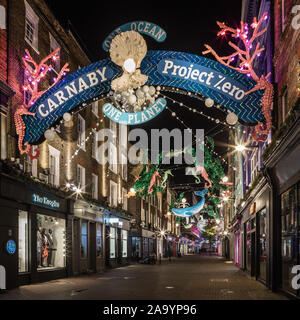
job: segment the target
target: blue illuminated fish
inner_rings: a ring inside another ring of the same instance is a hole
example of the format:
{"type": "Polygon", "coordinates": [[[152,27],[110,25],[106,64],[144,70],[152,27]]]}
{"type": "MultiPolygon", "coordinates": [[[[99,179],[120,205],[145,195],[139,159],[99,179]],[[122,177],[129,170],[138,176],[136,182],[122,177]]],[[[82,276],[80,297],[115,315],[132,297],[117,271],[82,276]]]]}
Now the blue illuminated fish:
{"type": "Polygon", "coordinates": [[[185,217],[189,217],[194,215],[198,213],[203,209],[205,202],[205,194],[206,194],[208,189],[204,189],[203,191],[194,191],[194,194],[198,196],[201,196],[202,198],[199,203],[191,207],[181,208],[172,208],[172,212],[177,216],[185,217]]]}

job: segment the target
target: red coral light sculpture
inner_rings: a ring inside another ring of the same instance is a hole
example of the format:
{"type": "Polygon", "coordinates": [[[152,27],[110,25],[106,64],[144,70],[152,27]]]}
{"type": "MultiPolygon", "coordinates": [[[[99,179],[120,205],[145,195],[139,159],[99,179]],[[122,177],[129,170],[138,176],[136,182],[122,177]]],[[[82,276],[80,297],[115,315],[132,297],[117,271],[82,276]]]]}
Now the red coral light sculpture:
{"type": "Polygon", "coordinates": [[[40,96],[44,94],[48,90],[59,82],[63,75],[69,70],[68,63],[65,64],[55,79],[54,83],[45,90],[39,90],[39,84],[42,79],[47,75],[47,73],[53,69],[53,67],[50,62],[59,59],[59,53],[60,48],[58,48],[55,50],[45,58],[38,64],[34,60],[27,49],[25,49],[26,56],[22,58],[25,68],[25,84],[23,87],[24,91],[28,91],[30,94],[30,99],[26,102],[24,98],[24,103],[17,108],[14,115],[14,120],[16,128],[16,132],[18,136],[18,147],[21,155],[25,153],[29,155],[31,159],[35,159],[39,157],[39,153],[38,149],[33,155],[31,145],[27,142],[23,143],[25,135],[25,130],[26,128],[22,116],[25,115],[35,116],[35,113],[29,112],[28,110],[40,96]]]}
{"type": "Polygon", "coordinates": [[[227,43],[236,51],[228,56],[220,57],[209,45],[205,44],[207,50],[203,52],[204,55],[209,53],[213,54],[217,61],[252,78],[258,83],[254,88],[244,94],[249,94],[257,90],[265,90],[262,99],[261,98],[262,111],[265,118],[265,123],[260,122],[255,126],[255,130],[252,134],[254,139],[257,141],[266,141],[267,137],[272,125],[272,119],[271,115],[273,96],[274,91],[273,86],[269,81],[270,73],[265,76],[258,77],[258,76],[253,69],[252,65],[255,58],[260,56],[262,51],[266,49],[260,46],[260,42],[257,42],[255,49],[253,46],[255,40],[267,31],[267,28],[259,30],[263,21],[268,18],[268,14],[265,12],[258,22],[255,17],[251,26],[253,30],[251,37],[249,34],[249,25],[241,21],[241,27],[236,29],[228,27],[225,23],[217,22],[217,23],[221,30],[218,32],[218,36],[225,36],[228,31],[232,37],[241,39],[244,46],[244,50],[230,41],[227,43]],[[239,66],[235,66],[231,65],[238,56],[239,60],[239,66]]]}

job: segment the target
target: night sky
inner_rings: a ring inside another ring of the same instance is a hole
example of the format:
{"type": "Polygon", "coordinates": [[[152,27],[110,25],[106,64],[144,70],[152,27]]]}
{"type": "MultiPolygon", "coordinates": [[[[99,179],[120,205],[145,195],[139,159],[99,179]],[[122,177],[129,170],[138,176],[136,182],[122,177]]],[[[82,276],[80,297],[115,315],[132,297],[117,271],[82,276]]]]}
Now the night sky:
{"type": "MultiPolygon", "coordinates": [[[[210,44],[220,55],[229,53],[227,44],[225,40],[217,37],[218,27],[215,20],[223,21],[232,26],[237,26],[241,18],[241,0],[213,1],[159,1],[141,1],[137,2],[127,1],[120,3],[113,1],[95,1],[90,0],[78,1],[46,0],[54,14],[63,26],[67,26],[69,20],[74,30],[87,50],[88,55],[92,61],[107,58],[109,54],[102,49],[102,43],[108,34],[120,25],[137,20],[148,21],[157,24],[167,32],[167,39],[160,44],[148,36],[144,35],[149,50],[154,49],[181,51],[201,55],[206,43],[210,44]]],[[[222,146],[226,142],[228,129],[222,125],[218,125],[203,117],[181,108],[177,104],[167,103],[189,127],[194,129],[198,128],[205,129],[205,133],[213,134],[216,145],[216,150],[220,155],[224,155],[228,149],[222,146]]],[[[183,128],[178,121],[171,116],[169,111],[165,110],[156,118],[142,126],[146,129],[157,128],[183,128]]],[[[181,95],[175,95],[175,99],[215,117],[225,121],[225,113],[215,108],[206,108],[204,103],[196,99],[186,98],[181,95]]],[[[179,169],[175,183],[181,183],[185,177],[179,175],[179,169]]],[[[189,177],[190,181],[193,182],[193,178],[189,177]]],[[[206,56],[212,59],[212,56],[206,56]]]]}

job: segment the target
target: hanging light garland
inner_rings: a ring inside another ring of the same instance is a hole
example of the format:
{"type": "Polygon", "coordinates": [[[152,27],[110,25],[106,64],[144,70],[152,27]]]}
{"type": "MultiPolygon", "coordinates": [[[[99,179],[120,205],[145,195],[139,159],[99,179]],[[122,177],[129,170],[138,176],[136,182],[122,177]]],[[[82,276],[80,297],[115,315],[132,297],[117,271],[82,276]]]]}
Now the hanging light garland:
{"type": "Polygon", "coordinates": [[[202,111],[198,111],[197,109],[193,108],[190,107],[181,102],[176,101],[176,100],[165,95],[161,94],[162,97],[173,102],[174,104],[176,103],[181,107],[183,107],[194,113],[198,114],[207,118],[207,119],[212,121],[218,124],[222,124],[230,128],[235,128],[232,126],[225,122],[208,115],[207,115],[202,111]]]}
{"type": "MultiPolygon", "coordinates": [[[[233,168],[233,170],[236,170],[236,168],[230,164],[229,164],[227,160],[226,160],[220,155],[211,148],[206,144],[206,147],[217,157],[223,162],[229,166],[233,168]]],[[[167,106],[166,109],[171,113],[172,117],[174,117],[184,126],[191,132],[191,130],[178,116],[174,111],[167,106]]],[[[194,136],[196,140],[196,136],[194,136]]]]}

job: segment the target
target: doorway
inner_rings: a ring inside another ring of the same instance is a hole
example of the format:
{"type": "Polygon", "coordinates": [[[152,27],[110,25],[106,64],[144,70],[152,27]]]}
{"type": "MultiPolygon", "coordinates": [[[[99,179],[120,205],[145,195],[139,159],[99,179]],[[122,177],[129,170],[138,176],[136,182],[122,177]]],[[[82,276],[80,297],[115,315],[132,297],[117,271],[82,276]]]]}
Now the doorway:
{"type": "Polygon", "coordinates": [[[74,245],[73,256],[73,273],[76,275],[80,273],[80,219],[74,219],[74,225],[73,241],[74,245]]]}
{"type": "Polygon", "coordinates": [[[250,274],[252,277],[256,275],[256,236],[255,223],[255,219],[253,219],[246,222],[245,227],[245,263],[246,269],[250,274]]]}

